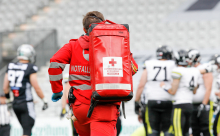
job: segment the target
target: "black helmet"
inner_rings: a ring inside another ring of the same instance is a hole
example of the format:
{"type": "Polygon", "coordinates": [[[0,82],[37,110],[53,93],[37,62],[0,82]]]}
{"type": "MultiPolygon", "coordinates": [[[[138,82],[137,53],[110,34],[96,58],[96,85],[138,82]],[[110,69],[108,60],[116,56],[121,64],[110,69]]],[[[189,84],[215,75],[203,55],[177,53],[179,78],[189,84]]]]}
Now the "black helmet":
{"type": "Polygon", "coordinates": [[[190,63],[193,65],[195,65],[195,64],[200,62],[201,61],[200,52],[198,50],[194,49],[190,49],[188,52],[189,62],[190,63]]]}
{"type": "Polygon", "coordinates": [[[157,59],[165,59],[169,60],[173,59],[173,50],[168,46],[164,45],[160,47],[156,50],[157,59]]]}
{"type": "Polygon", "coordinates": [[[174,57],[177,65],[187,66],[188,64],[188,55],[187,51],[183,50],[179,50],[178,52],[174,52],[174,57]]]}

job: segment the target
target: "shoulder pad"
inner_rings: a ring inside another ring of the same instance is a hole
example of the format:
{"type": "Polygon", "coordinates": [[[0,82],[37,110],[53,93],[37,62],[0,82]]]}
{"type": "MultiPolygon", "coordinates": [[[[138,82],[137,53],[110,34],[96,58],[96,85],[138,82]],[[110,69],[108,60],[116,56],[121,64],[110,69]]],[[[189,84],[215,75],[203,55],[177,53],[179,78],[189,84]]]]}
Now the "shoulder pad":
{"type": "Polygon", "coordinates": [[[171,75],[173,79],[180,79],[182,76],[181,72],[179,71],[180,70],[176,68],[172,71],[171,75]]]}

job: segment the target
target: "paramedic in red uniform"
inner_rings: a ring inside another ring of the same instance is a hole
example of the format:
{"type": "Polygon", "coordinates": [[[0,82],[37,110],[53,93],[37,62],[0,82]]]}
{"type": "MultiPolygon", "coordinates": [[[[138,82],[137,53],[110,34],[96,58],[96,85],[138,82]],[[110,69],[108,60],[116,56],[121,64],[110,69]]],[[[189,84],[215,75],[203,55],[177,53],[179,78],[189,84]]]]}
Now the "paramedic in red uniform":
{"type": "MultiPolygon", "coordinates": [[[[70,64],[69,77],[69,83],[74,89],[73,93],[76,99],[73,105],[72,103],[73,112],[75,116],[76,120],[74,123],[74,125],[79,135],[80,136],[116,136],[116,125],[117,119],[119,115],[119,110],[120,102],[114,103],[103,104],[99,104],[95,107],[91,117],[87,119],[87,114],[90,106],[91,96],[92,94],[90,77],[89,58],[89,37],[87,32],[91,23],[98,23],[104,21],[104,17],[103,14],[97,11],[93,11],[87,13],[84,17],[82,22],[83,24],[83,29],[86,34],[81,36],[77,39],[72,39],[59,50],[50,60],[50,66],[48,71],[49,73],[50,81],[53,93],[52,97],[52,101],[56,102],[61,98],[63,94],[62,92],[63,88],[62,83],[62,72],[66,64],[70,64]]],[[[137,71],[137,65],[132,56],[132,74],[135,74],[137,71]]]]}

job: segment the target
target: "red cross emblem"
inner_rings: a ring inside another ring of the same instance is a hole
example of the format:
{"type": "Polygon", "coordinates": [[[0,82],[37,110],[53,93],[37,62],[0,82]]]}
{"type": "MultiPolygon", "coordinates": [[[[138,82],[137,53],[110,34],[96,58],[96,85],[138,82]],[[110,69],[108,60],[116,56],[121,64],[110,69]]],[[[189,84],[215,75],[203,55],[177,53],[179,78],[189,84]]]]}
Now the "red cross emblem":
{"type": "Polygon", "coordinates": [[[115,65],[113,64],[117,64],[116,60],[115,62],[114,59],[111,59],[111,61],[109,61],[109,65],[110,63],[113,67],[115,65]]]}

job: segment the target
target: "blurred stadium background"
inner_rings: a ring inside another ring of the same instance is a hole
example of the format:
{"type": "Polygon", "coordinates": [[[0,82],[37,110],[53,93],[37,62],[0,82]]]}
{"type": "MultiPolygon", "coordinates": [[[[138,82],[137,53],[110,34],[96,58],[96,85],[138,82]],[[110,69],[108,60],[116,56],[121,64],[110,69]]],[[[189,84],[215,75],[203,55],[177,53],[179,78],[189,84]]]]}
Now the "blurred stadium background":
{"type": "MultiPolygon", "coordinates": [[[[7,64],[11,61],[15,61],[16,51],[18,46],[24,43],[32,44],[35,48],[37,52],[37,66],[41,69],[38,73],[38,80],[45,94],[49,101],[49,109],[43,113],[41,109],[42,104],[40,99],[35,95],[37,119],[33,132],[33,136],[68,136],[71,128],[69,122],[65,119],[60,121],[59,116],[61,112],[61,102],[53,103],[50,98],[52,94],[49,82],[49,78],[47,73],[49,58],[61,47],[71,39],[76,38],[83,34],[82,23],[83,15],[90,11],[96,10],[102,12],[105,18],[117,23],[127,23],[130,27],[130,46],[135,58],[137,61],[140,69],[137,75],[134,76],[134,95],[140,78],[143,62],[147,59],[155,58],[155,49],[161,45],[166,45],[170,46],[174,49],[188,49],[192,48],[199,49],[202,55],[202,62],[208,61],[213,54],[220,53],[220,0],[0,0],[0,85],[2,88],[3,78],[7,64]]],[[[134,110],[133,100],[126,103],[126,109],[127,119],[122,122],[123,124],[121,136],[129,136],[135,129],[141,125],[137,120],[134,110]]],[[[12,136],[16,136],[21,135],[22,131],[14,115],[12,121],[12,136]]],[[[1,88],[0,93],[3,93],[1,88]]]]}

